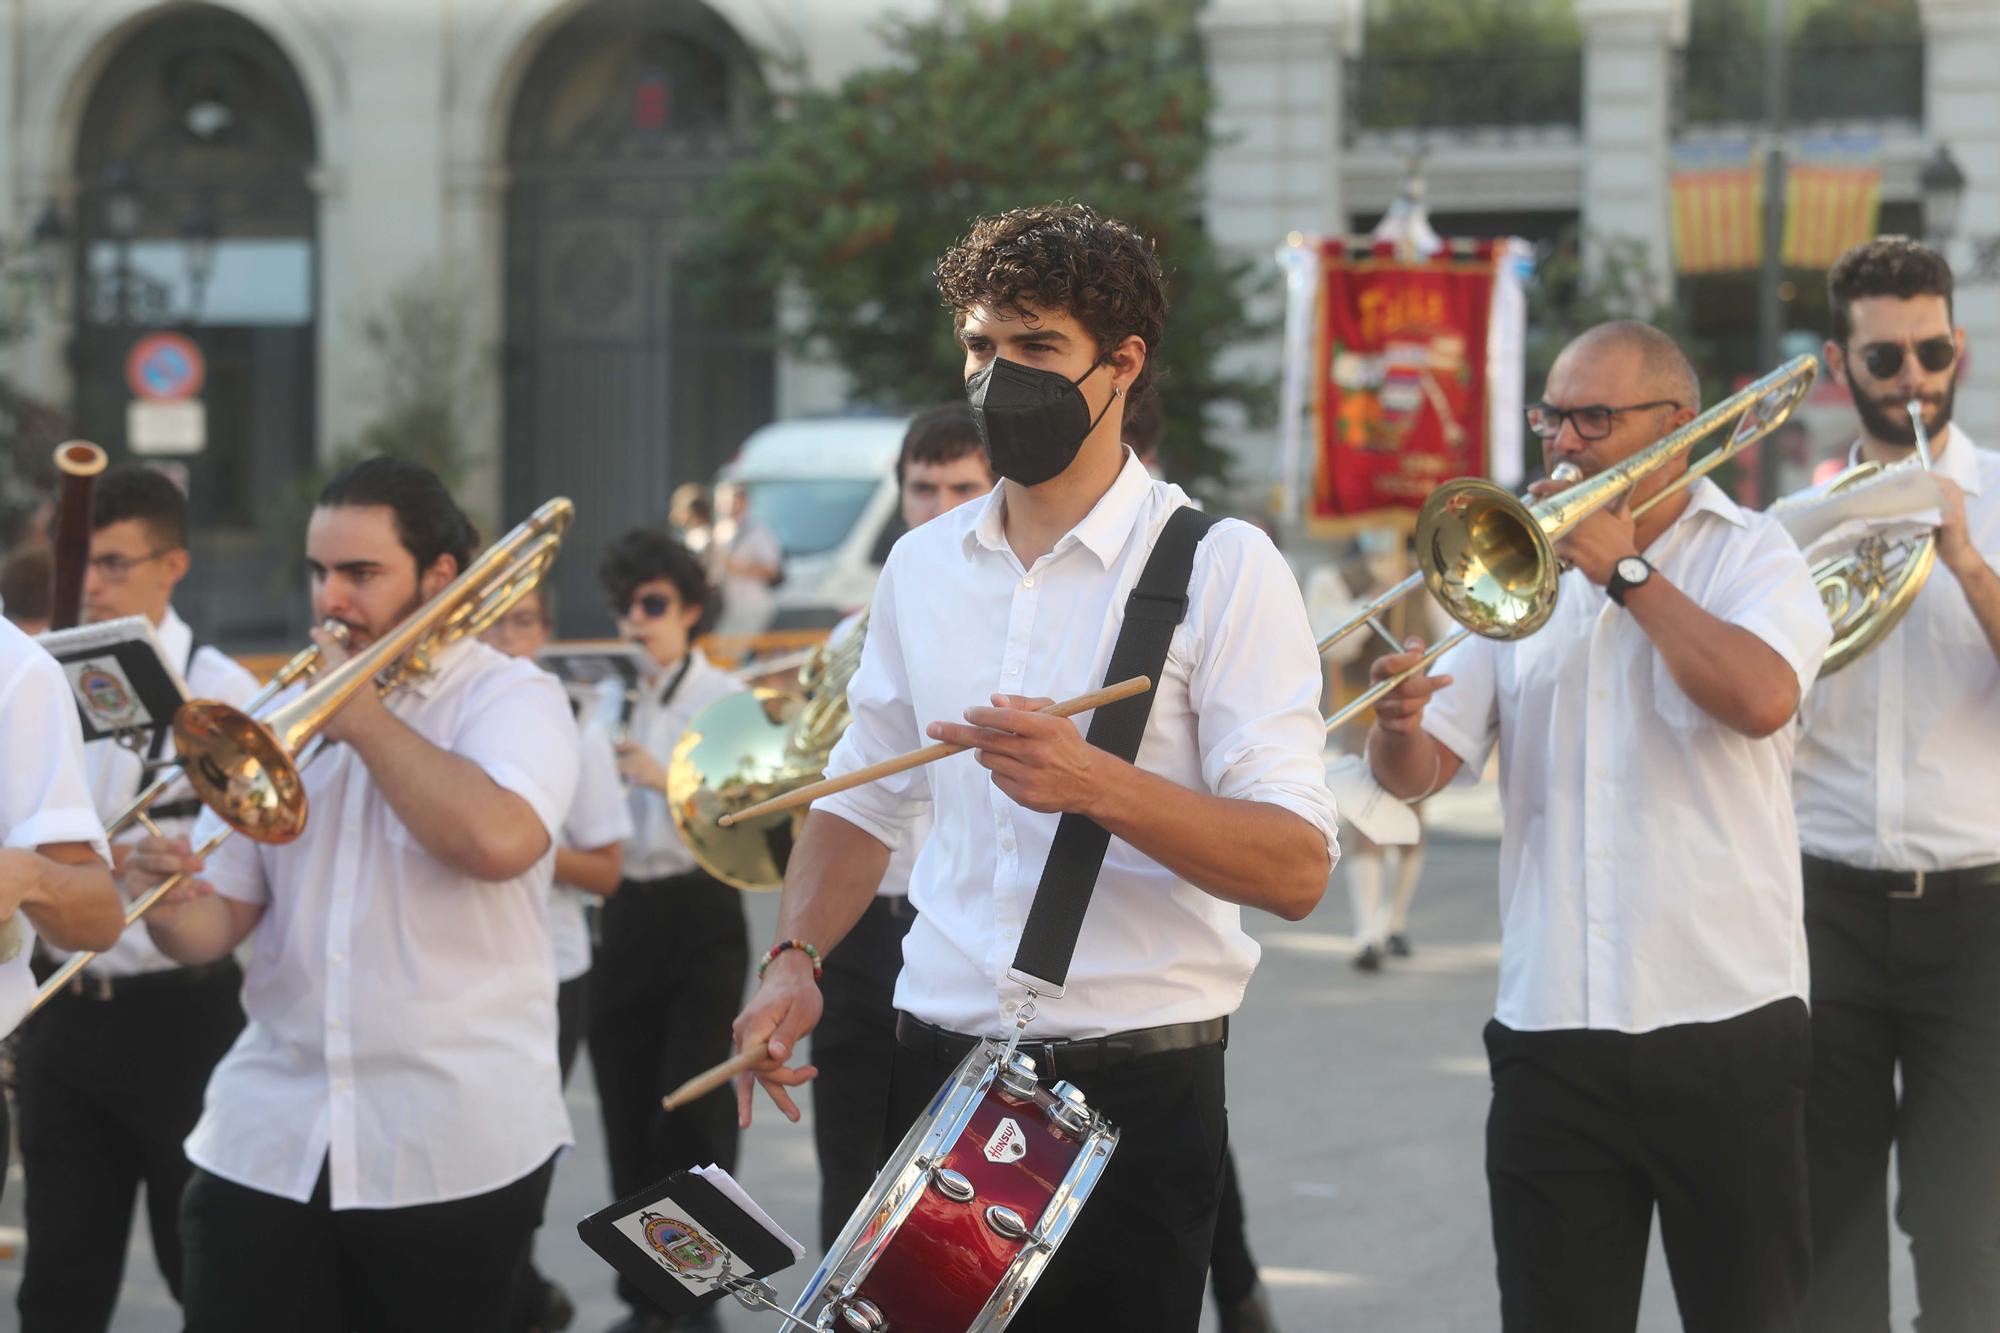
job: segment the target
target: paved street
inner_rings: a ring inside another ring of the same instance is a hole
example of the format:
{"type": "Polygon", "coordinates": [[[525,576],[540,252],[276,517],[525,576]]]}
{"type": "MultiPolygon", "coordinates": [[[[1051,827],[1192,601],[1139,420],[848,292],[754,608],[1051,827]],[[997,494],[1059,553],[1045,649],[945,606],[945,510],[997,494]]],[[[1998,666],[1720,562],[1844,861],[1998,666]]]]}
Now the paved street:
{"type": "MultiPolygon", "coordinates": [[[[1453,1333],[1494,1328],[1497,1322],[1480,1144],[1487,1086],[1479,1033],[1490,1008],[1497,946],[1492,897],[1494,851],[1488,802],[1450,793],[1458,808],[1432,811],[1449,830],[1436,835],[1412,918],[1416,957],[1373,977],[1352,971],[1344,894],[1337,883],[1316,916],[1296,926],[1258,915],[1251,922],[1266,954],[1234,1032],[1230,1059],[1231,1123],[1249,1210],[1252,1242],[1286,1330],[1453,1333]]],[[[579,1069],[569,1098],[580,1146],[558,1169],[540,1261],[579,1301],[579,1333],[597,1333],[617,1317],[608,1270],[575,1238],[573,1221],[607,1201],[597,1111],[587,1070],[579,1069]]],[[[810,1242],[814,1181],[810,1133],[764,1108],[745,1146],[743,1182],[775,1217],[810,1242]]],[[[121,1333],[172,1333],[179,1320],[151,1264],[143,1234],[136,1240],[116,1329],[121,1333]]],[[[1678,1327],[1657,1245],[1640,1327],[1647,1333],[1666,1333],[1678,1327]]],[[[9,1327],[19,1261],[0,1263],[0,1327],[9,1327]]],[[[763,896],[752,900],[753,938],[768,937],[776,903],[763,896]]],[[[771,1330],[777,1321],[731,1309],[724,1322],[729,1330],[771,1330]]],[[[0,1225],[20,1225],[18,1176],[0,1210],[0,1225]]],[[[1898,1273],[1898,1328],[1909,1324],[1909,1280],[1905,1265],[1898,1273]]],[[[797,1290],[802,1270],[777,1279],[787,1295],[797,1290]]]]}

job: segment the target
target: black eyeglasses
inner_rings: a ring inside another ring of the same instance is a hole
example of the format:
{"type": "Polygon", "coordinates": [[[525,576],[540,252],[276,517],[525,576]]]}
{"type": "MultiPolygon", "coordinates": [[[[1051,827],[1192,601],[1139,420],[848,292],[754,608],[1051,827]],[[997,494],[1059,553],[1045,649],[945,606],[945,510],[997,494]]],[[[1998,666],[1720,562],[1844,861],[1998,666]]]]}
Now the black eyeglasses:
{"type": "Polygon", "coordinates": [[[1527,423],[1531,431],[1541,438],[1552,440],[1560,435],[1567,419],[1578,437],[1587,441],[1602,440],[1610,434],[1620,414],[1663,407],[1679,408],[1675,400],[1657,400],[1624,406],[1588,405],[1566,409],[1544,402],[1533,403],[1526,410],[1527,423]]]}
{"type": "MultiPolygon", "coordinates": [[[[1861,349],[1862,361],[1871,376],[1879,380],[1891,379],[1902,369],[1905,357],[1905,348],[1901,343],[1870,343],[1861,349]]],[[[1950,368],[1956,360],[1957,350],[1954,338],[1948,335],[1939,335],[1915,343],[1915,353],[1918,364],[1927,372],[1935,374],[1950,368]]]]}
{"type": "Polygon", "coordinates": [[[122,584],[128,579],[132,571],[139,566],[161,558],[174,548],[161,548],[140,557],[129,557],[118,554],[109,554],[91,557],[87,561],[88,567],[99,575],[104,582],[112,584],[122,584]]]}
{"type": "Polygon", "coordinates": [[[655,619],[666,615],[676,604],[676,599],[672,595],[655,593],[635,598],[626,609],[628,614],[640,615],[649,619],[655,619]]]}

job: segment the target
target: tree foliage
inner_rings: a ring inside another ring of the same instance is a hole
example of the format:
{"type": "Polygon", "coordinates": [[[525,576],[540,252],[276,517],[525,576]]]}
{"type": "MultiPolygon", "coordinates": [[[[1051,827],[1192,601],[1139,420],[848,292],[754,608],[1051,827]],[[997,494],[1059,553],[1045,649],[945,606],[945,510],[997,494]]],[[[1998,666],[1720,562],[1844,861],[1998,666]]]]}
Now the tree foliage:
{"type": "Polygon", "coordinates": [[[892,59],[829,89],[800,92],[786,114],[765,123],[755,152],[708,193],[694,267],[708,274],[709,299],[733,303],[749,291],[795,289],[805,308],[782,335],[806,355],[829,358],[848,372],[858,401],[896,408],[926,404],[958,393],[962,360],[934,285],[934,262],[976,216],[1028,204],[1073,198],[1129,223],[1154,241],[1166,275],[1170,309],[1165,339],[1154,355],[1166,425],[1162,452],[1176,476],[1221,476],[1226,455],[1210,441],[1209,408],[1234,401],[1260,419],[1269,411],[1270,383],[1223,370],[1221,351],[1258,331],[1247,311],[1253,265],[1223,257],[1200,223],[1204,169],[1215,141],[1208,124],[1211,105],[1194,18],[1200,0],[1016,0],[1004,10],[952,0],[935,17],[886,19],[880,32],[892,59]]]}
{"type": "Polygon", "coordinates": [[[1498,50],[1540,48],[1576,48],[1581,40],[1573,0],[1371,0],[1367,8],[1366,49],[1370,54],[1462,54],[1498,50]]]}

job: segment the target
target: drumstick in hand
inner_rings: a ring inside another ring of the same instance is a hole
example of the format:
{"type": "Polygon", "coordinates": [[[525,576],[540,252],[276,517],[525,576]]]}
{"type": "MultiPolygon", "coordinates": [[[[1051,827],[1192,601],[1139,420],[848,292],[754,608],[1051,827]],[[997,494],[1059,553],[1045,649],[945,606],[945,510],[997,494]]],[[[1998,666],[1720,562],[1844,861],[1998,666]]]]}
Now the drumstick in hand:
{"type": "Polygon", "coordinates": [[[726,1084],[739,1074],[747,1072],[767,1057],[768,1050],[766,1042],[758,1042],[731,1058],[690,1079],[663,1098],[662,1105],[665,1110],[674,1110],[726,1084]]]}
{"type": "MultiPolygon", "coordinates": [[[[959,753],[970,747],[944,742],[939,742],[834,778],[819,781],[719,818],[722,827],[808,804],[820,797],[842,791],[959,753]]],[[[1149,677],[1137,676],[1035,711],[1054,717],[1067,717],[1095,709],[1141,693],[1153,687],[1149,677]]]]}

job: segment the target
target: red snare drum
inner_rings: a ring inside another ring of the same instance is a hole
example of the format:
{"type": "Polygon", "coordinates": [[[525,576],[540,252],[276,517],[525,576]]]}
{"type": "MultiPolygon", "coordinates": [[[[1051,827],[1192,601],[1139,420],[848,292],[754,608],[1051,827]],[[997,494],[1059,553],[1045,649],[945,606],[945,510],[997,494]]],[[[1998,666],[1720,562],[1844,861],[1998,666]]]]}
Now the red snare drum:
{"type": "Polygon", "coordinates": [[[1006,1327],[1087,1200],[1117,1143],[1118,1130],[1089,1108],[1079,1090],[1063,1080],[1042,1088],[1032,1059],[1017,1052],[1003,1068],[1001,1044],[987,1039],[971,1052],[905,1136],[791,1311],[820,1329],[851,1333],[996,1333],[1006,1327]]]}

